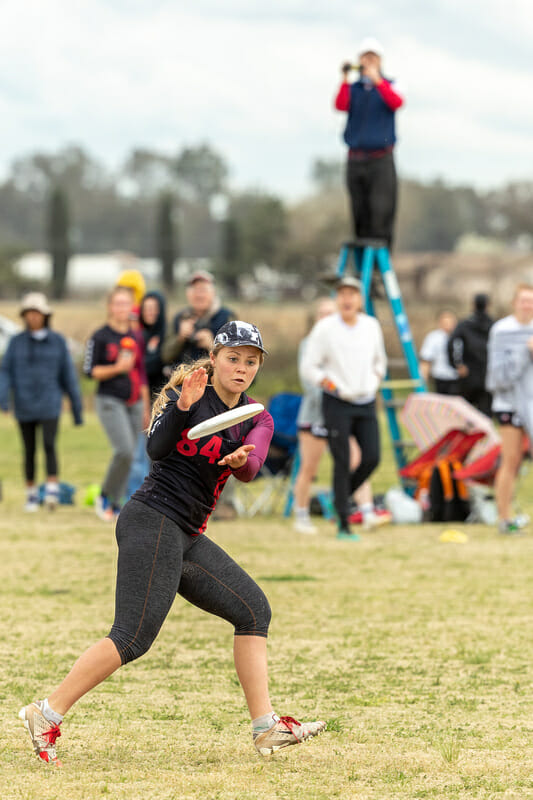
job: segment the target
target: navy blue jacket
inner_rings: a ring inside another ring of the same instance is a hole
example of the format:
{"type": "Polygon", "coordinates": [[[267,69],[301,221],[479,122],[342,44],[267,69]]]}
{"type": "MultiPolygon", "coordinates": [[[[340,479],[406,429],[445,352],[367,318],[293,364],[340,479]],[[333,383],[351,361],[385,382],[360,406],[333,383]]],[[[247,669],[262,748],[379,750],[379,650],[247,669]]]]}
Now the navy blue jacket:
{"type": "Polygon", "coordinates": [[[0,367],[0,408],[7,412],[12,394],[14,413],[18,421],[25,422],[59,418],[61,411],[63,394],[69,395],[75,424],[82,424],[82,400],[76,371],[64,337],[55,331],[47,330],[47,336],[40,340],[32,337],[28,330],[11,337],[0,367]]]}
{"type": "Polygon", "coordinates": [[[368,151],[375,151],[391,147],[396,143],[395,122],[395,112],[387,104],[375,87],[369,88],[368,84],[360,80],[353,83],[350,88],[350,102],[347,123],[344,133],[344,140],[350,148],[368,151]]]}

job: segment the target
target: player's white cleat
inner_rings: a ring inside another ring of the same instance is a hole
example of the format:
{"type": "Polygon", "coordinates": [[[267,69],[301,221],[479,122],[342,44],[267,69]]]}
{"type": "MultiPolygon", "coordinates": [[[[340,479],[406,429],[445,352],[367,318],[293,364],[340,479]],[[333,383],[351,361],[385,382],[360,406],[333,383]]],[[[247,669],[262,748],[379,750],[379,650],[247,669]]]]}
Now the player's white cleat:
{"type": "Polygon", "coordinates": [[[59,726],[46,719],[42,712],[40,702],[35,702],[26,706],[21,709],[18,716],[23,722],[30,736],[34,750],[38,757],[46,762],[60,767],[62,762],[58,759],[55,748],[55,741],[61,734],[59,726]]]}
{"type": "Polygon", "coordinates": [[[259,734],[254,740],[254,744],[259,754],[264,756],[269,755],[285,747],[299,743],[316,736],[326,729],[326,722],[322,721],[317,721],[305,723],[301,723],[289,716],[284,716],[268,730],[259,734]]]}

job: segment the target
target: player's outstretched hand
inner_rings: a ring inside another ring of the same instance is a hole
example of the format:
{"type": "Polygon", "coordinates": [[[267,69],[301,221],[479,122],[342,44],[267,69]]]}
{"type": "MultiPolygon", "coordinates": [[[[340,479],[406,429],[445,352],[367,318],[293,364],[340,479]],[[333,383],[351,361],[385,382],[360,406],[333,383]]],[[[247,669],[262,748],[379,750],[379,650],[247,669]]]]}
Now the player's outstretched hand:
{"type": "Polygon", "coordinates": [[[238,469],[246,464],[250,452],[255,449],[255,445],[248,444],[250,445],[243,445],[233,452],[229,454],[219,461],[217,465],[224,466],[228,466],[232,469],[238,469]]]}
{"type": "Polygon", "coordinates": [[[200,367],[185,377],[181,386],[181,391],[180,396],[177,402],[178,408],[183,411],[188,411],[190,407],[202,397],[205,391],[208,377],[205,368],[200,367]]]}

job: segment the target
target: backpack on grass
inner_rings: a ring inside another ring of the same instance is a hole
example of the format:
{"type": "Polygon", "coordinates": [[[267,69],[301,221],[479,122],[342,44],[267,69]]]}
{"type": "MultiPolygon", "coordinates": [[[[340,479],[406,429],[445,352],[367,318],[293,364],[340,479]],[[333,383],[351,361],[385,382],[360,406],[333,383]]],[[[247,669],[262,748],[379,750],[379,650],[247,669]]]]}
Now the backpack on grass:
{"type": "Polygon", "coordinates": [[[465,521],[470,512],[470,506],[468,489],[464,482],[453,477],[454,470],[460,469],[462,465],[459,461],[453,461],[443,458],[437,462],[432,471],[429,486],[429,519],[433,522],[465,521]]]}

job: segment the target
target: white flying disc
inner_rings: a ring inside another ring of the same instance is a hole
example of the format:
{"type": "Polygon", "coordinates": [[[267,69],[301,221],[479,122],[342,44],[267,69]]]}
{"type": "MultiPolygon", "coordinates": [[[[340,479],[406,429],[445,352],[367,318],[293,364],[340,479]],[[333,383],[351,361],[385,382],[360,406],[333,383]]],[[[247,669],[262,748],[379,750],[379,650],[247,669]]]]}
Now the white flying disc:
{"type": "Polygon", "coordinates": [[[234,408],[203,421],[191,428],[187,434],[188,439],[196,439],[215,433],[219,431],[233,426],[256,415],[265,409],[261,403],[253,403],[234,408]]]}

